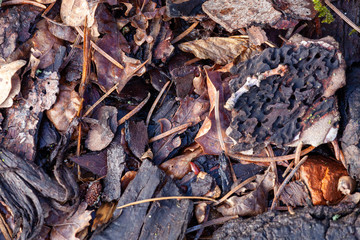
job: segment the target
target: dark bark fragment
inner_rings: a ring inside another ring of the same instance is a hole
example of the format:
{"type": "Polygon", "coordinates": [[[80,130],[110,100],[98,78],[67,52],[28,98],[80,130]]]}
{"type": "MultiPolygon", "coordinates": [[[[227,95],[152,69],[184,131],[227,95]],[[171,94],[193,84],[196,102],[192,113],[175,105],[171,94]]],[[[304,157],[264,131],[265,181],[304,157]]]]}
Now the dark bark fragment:
{"type": "MultiPolygon", "coordinates": [[[[153,202],[145,219],[139,239],[144,240],[157,238],[162,239],[183,239],[186,228],[192,212],[192,202],[188,200],[167,200],[165,201],[153,202]]],[[[173,196],[177,196],[181,195],[177,187],[172,181],[168,181],[156,197],[173,196]]]]}
{"type": "MultiPolygon", "coordinates": [[[[360,34],[356,32],[352,34],[349,33],[354,29],[350,26],[342,19],[336,14],[333,11],[332,13],[335,19],[335,21],[330,24],[323,23],[321,24],[322,36],[331,36],[335,38],[339,43],[340,50],[344,53],[344,57],[347,64],[349,66],[354,63],[360,61],[360,34]]],[[[360,25],[360,17],[359,19],[360,11],[360,2],[356,0],[340,0],[331,2],[342,12],[357,25],[360,25]]]]}
{"type": "Polygon", "coordinates": [[[354,205],[349,205],[341,204],[333,207],[321,206],[296,210],[294,216],[287,212],[268,212],[258,216],[246,219],[240,219],[228,222],[214,233],[213,239],[219,239],[223,240],[228,239],[302,239],[313,239],[317,240],[324,239],[358,239],[360,232],[360,208],[354,209],[354,205]],[[339,219],[335,220],[338,216],[339,219]]]}
{"type": "Polygon", "coordinates": [[[9,57],[11,53],[15,50],[19,42],[24,42],[30,38],[31,34],[29,31],[31,26],[34,24],[36,18],[40,13],[39,8],[33,6],[27,5],[22,5],[13,7],[1,12],[0,17],[0,58],[5,58],[9,57]]]}
{"type": "MultiPolygon", "coordinates": [[[[134,239],[145,238],[150,235],[153,238],[157,236],[163,239],[181,239],[184,233],[187,223],[192,206],[186,199],[179,202],[173,200],[164,202],[145,203],[133,206],[123,209],[116,209],[113,216],[113,222],[100,233],[93,235],[92,239],[100,240],[119,239],[134,239]],[[164,224],[158,226],[154,226],[151,218],[162,219],[164,224]],[[164,231],[168,234],[169,238],[163,238],[164,231]],[[151,225],[152,227],[152,232],[148,232],[151,225]],[[163,227],[166,222],[166,228],[163,227]]],[[[154,196],[156,189],[160,188],[159,184],[166,180],[163,172],[147,160],[145,160],[135,178],[126,189],[118,204],[120,206],[132,202],[151,198],[154,196]]],[[[177,188],[171,181],[162,188],[157,196],[166,196],[179,195],[177,188]]]]}
{"type": "MultiPolygon", "coordinates": [[[[0,157],[1,161],[0,166],[0,200],[11,209],[15,223],[14,229],[12,229],[16,235],[19,231],[20,226],[23,229],[20,235],[20,239],[34,239],[40,231],[44,222],[44,213],[45,211],[41,202],[44,198],[48,200],[54,200],[60,202],[65,202],[75,195],[68,194],[69,191],[75,191],[72,186],[65,186],[58,183],[52,179],[41,169],[31,162],[21,159],[7,150],[0,148],[0,157]]],[[[73,182],[65,176],[68,183],[73,182]]],[[[61,175],[67,175],[65,172],[61,175]]]]}
{"type": "Polygon", "coordinates": [[[346,124],[341,141],[341,145],[344,152],[345,157],[345,161],[348,172],[351,176],[360,179],[360,124],[359,120],[360,116],[360,111],[359,113],[360,105],[360,68],[353,68],[347,75],[347,85],[343,92],[344,92],[346,98],[342,100],[343,109],[342,116],[346,124]]]}
{"type": "Polygon", "coordinates": [[[205,0],[187,0],[181,1],[171,0],[167,0],[166,3],[168,17],[179,17],[194,16],[197,14],[202,13],[201,7],[203,2],[205,2],[205,0]]]}
{"type": "Polygon", "coordinates": [[[120,198],[121,190],[121,177],[125,167],[125,161],[126,155],[122,146],[118,143],[114,142],[110,146],[107,151],[107,172],[104,183],[104,187],[103,200],[109,202],[114,200],[118,200],[120,198]]]}

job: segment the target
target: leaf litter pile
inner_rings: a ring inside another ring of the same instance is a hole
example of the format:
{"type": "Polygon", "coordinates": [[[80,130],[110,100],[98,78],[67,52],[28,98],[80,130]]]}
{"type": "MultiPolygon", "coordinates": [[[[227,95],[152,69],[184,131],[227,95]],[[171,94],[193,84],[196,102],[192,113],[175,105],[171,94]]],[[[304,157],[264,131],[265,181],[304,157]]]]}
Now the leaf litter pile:
{"type": "Polygon", "coordinates": [[[196,239],[212,237],[222,239],[244,233],[224,233],[235,218],[251,222],[254,216],[286,213],[288,217],[301,216],[303,210],[310,211],[317,206],[324,205],[354,209],[360,198],[356,183],[360,176],[360,118],[359,38],[358,27],[348,18],[360,13],[357,1],[336,1],[337,8],[330,1],[266,0],[207,0],[162,0],[108,0],[104,1],[70,0],[51,0],[21,1],[9,0],[1,2],[0,15],[0,228],[4,239],[196,239]],[[347,18],[338,8],[349,9],[347,18]],[[339,31],[330,26],[342,26],[339,31]]]}

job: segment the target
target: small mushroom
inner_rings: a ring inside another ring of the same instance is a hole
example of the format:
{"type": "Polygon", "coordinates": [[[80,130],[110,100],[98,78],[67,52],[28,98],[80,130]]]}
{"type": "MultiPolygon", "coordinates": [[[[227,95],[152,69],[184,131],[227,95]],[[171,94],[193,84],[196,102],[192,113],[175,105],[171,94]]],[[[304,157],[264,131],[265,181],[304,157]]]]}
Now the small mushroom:
{"type": "Polygon", "coordinates": [[[349,195],[353,193],[355,191],[356,187],[356,181],[352,178],[349,176],[343,176],[339,178],[338,185],[337,189],[343,194],[345,195],[349,195]]]}

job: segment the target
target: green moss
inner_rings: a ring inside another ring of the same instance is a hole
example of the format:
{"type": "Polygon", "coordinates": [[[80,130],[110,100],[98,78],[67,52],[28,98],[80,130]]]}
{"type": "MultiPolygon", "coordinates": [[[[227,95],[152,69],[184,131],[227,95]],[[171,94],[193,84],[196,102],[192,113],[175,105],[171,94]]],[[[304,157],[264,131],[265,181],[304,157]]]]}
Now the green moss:
{"type": "Polygon", "coordinates": [[[328,23],[328,24],[333,22],[334,20],[334,19],[333,15],[332,15],[327,7],[323,6],[320,0],[313,0],[314,5],[314,9],[319,12],[319,15],[317,15],[321,18],[323,17],[322,23],[328,23]]]}

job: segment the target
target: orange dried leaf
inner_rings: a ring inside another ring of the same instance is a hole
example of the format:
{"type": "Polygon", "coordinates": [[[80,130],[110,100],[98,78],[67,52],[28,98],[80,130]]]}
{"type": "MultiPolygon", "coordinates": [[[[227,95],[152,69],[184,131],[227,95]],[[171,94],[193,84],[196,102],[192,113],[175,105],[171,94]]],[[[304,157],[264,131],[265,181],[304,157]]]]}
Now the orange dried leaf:
{"type": "Polygon", "coordinates": [[[314,156],[309,156],[308,160],[300,167],[300,176],[307,186],[310,192],[313,204],[315,205],[334,204],[338,202],[343,196],[337,188],[339,179],[342,176],[347,176],[348,174],[346,170],[342,165],[342,164],[320,155],[316,155],[314,156]]]}

